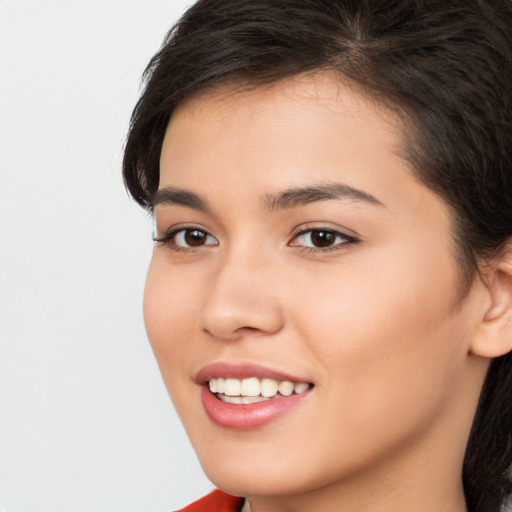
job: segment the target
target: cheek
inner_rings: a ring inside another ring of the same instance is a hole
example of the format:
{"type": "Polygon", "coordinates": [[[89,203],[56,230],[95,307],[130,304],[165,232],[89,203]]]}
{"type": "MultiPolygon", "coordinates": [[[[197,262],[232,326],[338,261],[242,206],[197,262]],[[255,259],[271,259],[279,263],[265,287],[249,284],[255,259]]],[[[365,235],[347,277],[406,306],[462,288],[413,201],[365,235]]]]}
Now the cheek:
{"type": "Polygon", "coordinates": [[[189,347],[186,342],[193,324],[192,320],[195,316],[192,307],[195,289],[192,282],[189,286],[183,286],[178,275],[169,272],[165,265],[158,256],[154,256],[149,266],[144,293],[144,302],[143,306],[145,326],[149,340],[164,379],[168,386],[168,378],[181,372],[175,372],[175,368],[182,368],[183,359],[190,353],[189,347]]]}
{"type": "Polygon", "coordinates": [[[404,410],[427,417],[433,408],[442,407],[467,354],[463,320],[453,310],[456,273],[450,260],[437,259],[437,263],[403,264],[396,256],[394,265],[367,264],[365,273],[341,269],[339,279],[334,279],[332,273],[304,276],[304,296],[309,300],[295,303],[297,327],[308,341],[311,353],[326,365],[324,381],[333,398],[337,396],[340,402],[352,403],[357,396],[357,415],[353,416],[355,429],[365,424],[373,425],[376,417],[393,417],[391,413],[403,414],[404,410]]]}

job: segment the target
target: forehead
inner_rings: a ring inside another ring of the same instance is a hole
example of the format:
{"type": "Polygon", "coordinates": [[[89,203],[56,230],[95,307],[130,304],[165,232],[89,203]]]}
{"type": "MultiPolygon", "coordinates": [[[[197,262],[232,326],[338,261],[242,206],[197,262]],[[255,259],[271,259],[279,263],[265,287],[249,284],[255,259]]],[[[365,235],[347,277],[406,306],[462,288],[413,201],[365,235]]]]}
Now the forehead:
{"type": "Polygon", "coordinates": [[[174,181],[198,168],[203,172],[224,166],[227,160],[230,166],[238,166],[241,174],[248,178],[248,170],[256,164],[261,169],[273,169],[274,178],[285,177],[287,169],[298,178],[300,169],[308,166],[320,172],[321,166],[331,166],[335,159],[349,160],[364,152],[367,159],[379,159],[384,151],[389,154],[402,154],[402,126],[397,116],[360,91],[354,84],[339,80],[331,73],[304,76],[297,76],[266,86],[243,90],[230,85],[196,96],[181,104],[174,113],[168,126],[161,156],[162,184],[170,175],[174,181]]]}
{"type": "Polygon", "coordinates": [[[236,83],[230,83],[201,92],[178,104],[171,118],[168,129],[178,122],[194,121],[201,117],[201,124],[225,122],[234,116],[241,120],[253,120],[272,112],[284,115],[289,119],[307,114],[326,112],[338,113],[347,118],[361,118],[368,115],[383,124],[387,125],[387,131],[401,131],[402,122],[400,118],[357,84],[333,72],[318,72],[295,75],[266,85],[256,86],[247,86],[236,83]]]}

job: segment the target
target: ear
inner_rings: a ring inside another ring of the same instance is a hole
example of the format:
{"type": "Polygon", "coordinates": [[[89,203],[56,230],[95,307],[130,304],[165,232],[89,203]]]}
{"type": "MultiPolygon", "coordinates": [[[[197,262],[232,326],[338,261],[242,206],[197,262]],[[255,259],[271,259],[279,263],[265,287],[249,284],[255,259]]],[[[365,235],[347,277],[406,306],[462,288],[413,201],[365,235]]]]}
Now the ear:
{"type": "Polygon", "coordinates": [[[484,315],[473,337],[469,353],[486,358],[495,358],[512,351],[512,241],[506,245],[505,251],[489,265],[486,275],[486,287],[489,298],[484,315]]]}

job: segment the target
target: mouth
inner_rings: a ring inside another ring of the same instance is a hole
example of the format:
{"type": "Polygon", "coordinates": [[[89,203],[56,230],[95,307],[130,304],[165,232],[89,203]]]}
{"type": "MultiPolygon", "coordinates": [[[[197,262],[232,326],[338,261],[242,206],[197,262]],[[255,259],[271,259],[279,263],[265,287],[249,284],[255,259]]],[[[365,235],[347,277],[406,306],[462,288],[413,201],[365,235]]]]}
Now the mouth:
{"type": "Polygon", "coordinates": [[[296,409],[310,394],[314,387],[313,383],[262,367],[251,365],[234,366],[227,364],[216,363],[205,366],[197,375],[196,382],[201,388],[201,398],[204,409],[210,420],[217,425],[225,428],[236,429],[252,429],[266,425],[276,420],[284,414],[296,409]]]}
{"type": "Polygon", "coordinates": [[[234,404],[250,404],[262,402],[277,398],[283,398],[304,393],[310,389],[312,384],[304,382],[294,382],[287,380],[277,380],[269,378],[260,379],[255,377],[241,379],[219,377],[208,380],[208,389],[222,402],[234,404]]]}

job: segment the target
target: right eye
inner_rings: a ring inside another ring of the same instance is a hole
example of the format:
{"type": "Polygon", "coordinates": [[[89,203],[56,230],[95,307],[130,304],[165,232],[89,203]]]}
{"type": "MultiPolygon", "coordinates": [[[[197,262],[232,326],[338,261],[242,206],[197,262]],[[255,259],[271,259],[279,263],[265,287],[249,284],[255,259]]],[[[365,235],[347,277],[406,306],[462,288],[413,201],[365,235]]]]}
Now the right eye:
{"type": "Polygon", "coordinates": [[[218,245],[218,241],[210,234],[204,230],[196,228],[183,228],[172,231],[161,236],[154,237],[154,241],[170,246],[173,250],[188,250],[205,246],[213,246],[218,245]]]}

